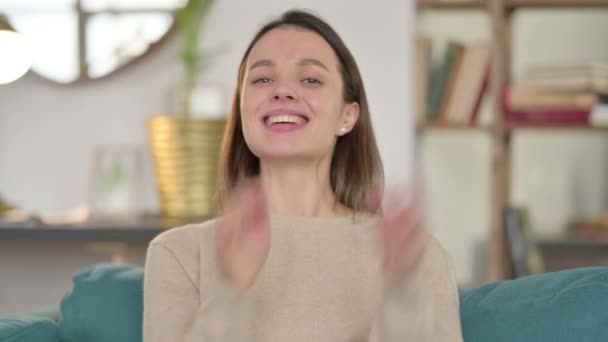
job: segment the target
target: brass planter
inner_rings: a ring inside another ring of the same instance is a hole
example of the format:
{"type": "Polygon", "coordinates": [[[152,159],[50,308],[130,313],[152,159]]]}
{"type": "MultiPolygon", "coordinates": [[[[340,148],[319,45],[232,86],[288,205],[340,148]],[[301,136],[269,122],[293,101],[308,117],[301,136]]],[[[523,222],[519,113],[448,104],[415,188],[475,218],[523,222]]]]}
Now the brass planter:
{"type": "Polygon", "coordinates": [[[195,119],[170,116],[157,116],[148,120],[147,124],[150,146],[153,158],[154,168],[162,215],[169,218],[189,218],[206,217],[213,214],[217,207],[217,202],[215,194],[217,181],[217,172],[220,147],[225,126],[225,120],[215,120],[195,119]]]}

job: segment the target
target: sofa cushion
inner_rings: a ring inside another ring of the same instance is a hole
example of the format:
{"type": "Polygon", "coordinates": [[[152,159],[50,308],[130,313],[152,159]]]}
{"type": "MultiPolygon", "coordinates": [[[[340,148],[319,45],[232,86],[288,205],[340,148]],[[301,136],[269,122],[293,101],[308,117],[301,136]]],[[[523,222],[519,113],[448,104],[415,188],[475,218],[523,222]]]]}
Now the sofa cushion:
{"type": "Polygon", "coordinates": [[[50,318],[37,315],[21,315],[17,316],[0,317],[0,342],[59,342],[59,335],[57,323],[50,318]]]}
{"type": "Polygon", "coordinates": [[[143,295],[143,269],[135,266],[121,266],[105,264],[91,267],[76,275],[73,280],[74,285],[72,290],[65,295],[61,303],[61,318],[59,322],[59,329],[62,342],[135,342],[142,341],[143,295]]]}
{"type": "Polygon", "coordinates": [[[465,342],[490,341],[494,342],[531,341],[575,342],[583,341],[587,342],[606,341],[608,334],[608,268],[595,267],[571,270],[532,276],[490,284],[476,289],[464,289],[460,291],[462,328],[465,342]]]}

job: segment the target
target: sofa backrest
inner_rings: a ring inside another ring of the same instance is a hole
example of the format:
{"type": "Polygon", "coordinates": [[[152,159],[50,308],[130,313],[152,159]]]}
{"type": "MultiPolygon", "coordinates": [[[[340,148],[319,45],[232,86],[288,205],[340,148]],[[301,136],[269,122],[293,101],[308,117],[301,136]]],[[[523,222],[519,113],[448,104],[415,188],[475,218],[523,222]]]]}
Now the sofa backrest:
{"type": "MultiPolygon", "coordinates": [[[[461,318],[465,342],[503,342],[550,341],[555,342],[606,341],[608,332],[608,267],[578,269],[532,276],[490,284],[482,287],[460,290],[461,318]]],[[[73,290],[64,296],[61,306],[61,318],[59,322],[59,330],[62,342],[138,342],[142,341],[143,289],[143,269],[136,266],[120,266],[104,264],[91,267],[75,276],[73,290]]]]}
{"type": "Polygon", "coordinates": [[[26,315],[19,315],[4,317],[0,317],[0,342],[59,342],[59,331],[57,322],[51,318],[43,315],[30,314],[26,315]]]}
{"type": "Polygon", "coordinates": [[[573,342],[583,342],[608,341],[608,267],[597,267],[595,268],[584,268],[524,277],[513,280],[494,283],[478,288],[460,290],[461,310],[461,318],[463,333],[467,342],[488,341],[496,342],[529,341],[573,342]]]}
{"type": "Polygon", "coordinates": [[[96,265],[77,274],[73,279],[73,289],[64,296],[60,306],[61,316],[59,323],[59,330],[62,342],[135,342],[142,341],[143,299],[143,271],[141,267],[127,265],[123,266],[107,264],[96,265]]]}

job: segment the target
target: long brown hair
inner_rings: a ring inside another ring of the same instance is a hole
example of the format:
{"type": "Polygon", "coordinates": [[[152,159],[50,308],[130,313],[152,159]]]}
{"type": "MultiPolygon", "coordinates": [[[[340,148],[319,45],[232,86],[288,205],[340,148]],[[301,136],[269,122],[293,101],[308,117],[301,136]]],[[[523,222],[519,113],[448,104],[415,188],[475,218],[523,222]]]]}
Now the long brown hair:
{"type": "Polygon", "coordinates": [[[262,36],[274,29],[288,26],[301,28],[315,32],[325,39],[333,49],[338,58],[343,84],[343,99],[345,103],[358,102],[360,111],[357,123],[349,133],[337,139],[331,162],[330,181],[337,201],[356,211],[369,209],[366,203],[367,195],[381,187],[384,181],[383,169],[372,127],[365,90],[359,70],[353,56],[337,33],[324,21],[315,15],[299,10],[289,10],[278,18],[264,25],[253,38],[242,58],[239,69],[237,84],[227,122],[220,158],[218,185],[218,193],[221,206],[240,181],[260,174],[260,161],[248,148],[243,135],[240,108],[241,88],[243,83],[246,61],[253,47],[262,36]]]}

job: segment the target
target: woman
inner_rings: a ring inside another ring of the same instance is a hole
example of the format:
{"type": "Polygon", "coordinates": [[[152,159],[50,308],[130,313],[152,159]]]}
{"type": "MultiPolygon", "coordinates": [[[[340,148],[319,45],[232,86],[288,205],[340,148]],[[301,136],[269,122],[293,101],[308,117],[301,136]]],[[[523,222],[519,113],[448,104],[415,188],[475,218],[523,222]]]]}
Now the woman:
{"type": "Polygon", "coordinates": [[[403,206],[398,194],[390,194],[384,215],[376,214],[379,201],[378,189],[383,183],[382,168],[373,133],[363,84],[355,60],[335,31],[319,18],[302,11],[290,11],[260,29],[247,49],[240,64],[237,87],[222,149],[219,192],[224,214],[216,220],[171,230],[159,236],[149,246],[146,268],[144,314],[144,342],[177,341],[279,341],[283,342],[356,341],[461,341],[457,288],[445,254],[439,245],[419,228],[419,208],[403,206]]]}

